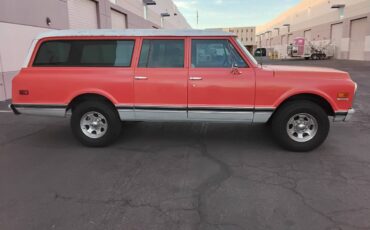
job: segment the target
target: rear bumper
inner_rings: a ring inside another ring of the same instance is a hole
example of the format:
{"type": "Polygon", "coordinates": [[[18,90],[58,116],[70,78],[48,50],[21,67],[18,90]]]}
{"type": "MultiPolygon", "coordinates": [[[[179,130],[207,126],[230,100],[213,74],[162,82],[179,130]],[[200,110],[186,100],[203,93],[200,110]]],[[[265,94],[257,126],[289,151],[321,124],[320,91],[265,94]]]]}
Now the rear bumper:
{"type": "Polygon", "coordinates": [[[19,115],[20,113],[15,107],[13,104],[10,104],[9,107],[13,112],[14,114],[19,115]]]}
{"type": "Polygon", "coordinates": [[[333,122],[346,122],[350,120],[355,112],[355,110],[354,109],[350,109],[347,111],[336,112],[333,120],[335,121],[333,122]]]}

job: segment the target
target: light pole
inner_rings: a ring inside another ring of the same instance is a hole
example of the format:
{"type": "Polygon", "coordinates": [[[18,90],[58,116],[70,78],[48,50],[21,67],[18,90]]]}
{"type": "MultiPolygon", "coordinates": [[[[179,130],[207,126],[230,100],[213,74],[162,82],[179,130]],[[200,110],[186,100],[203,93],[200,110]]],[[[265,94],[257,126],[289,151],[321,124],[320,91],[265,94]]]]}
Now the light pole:
{"type": "Polygon", "coordinates": [[[148,19],[148,11],[147,13],[148,9],[148,6],[155,5],[156,5],[156,2],[153,0],[143,0],[144,8],[144,18],[147,19],[148,19]]]}
{"type": "Polygon", "coordinates": [[[287,36],[286,34],[287,38],[286,37],[287,40],[287,45],[290,45],[288,44],[289,42],[289,37],[291,25],[289,24],[283,24],[284,27],[288,27],[287,32],[287,36]]]}
{"type": "Polygon", "coordinates": [[[167,13],[163,13],[159,14],[161,15],[161,26],[163,29],[164,25],[164,18],[166,17],[170,17],[170,14],[166,12],[167,13]]]}
{"type": "Polygon", "coordinates": [[[339,13],[339,18],[342,19],[344,18],[344,9],[346,5],[344,4],[335,4],[330,7],[333,9],[338,9],[339,13]]]}

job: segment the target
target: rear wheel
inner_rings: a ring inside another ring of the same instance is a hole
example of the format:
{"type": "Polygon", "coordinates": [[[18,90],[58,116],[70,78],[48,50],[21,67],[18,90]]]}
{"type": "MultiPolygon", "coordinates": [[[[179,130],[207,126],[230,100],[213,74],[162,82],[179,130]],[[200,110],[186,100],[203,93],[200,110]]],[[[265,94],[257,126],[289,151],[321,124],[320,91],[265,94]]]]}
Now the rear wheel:
{"type": "Polygon", "coordinates": [[[118,114],[116,110],[110,105],[106,103],[99,101],[86,101],[79,104],[73,109],[71,121],[71,126],[73,133],[78,140],[83,144],[87,146],[94,147],[101,147],[106,146],[114,142],[118,137],[120,133],[121,129],[121,122],[118,114]]]}
{"type": "Polygon", "coordinates": [[[308,101],[297,101],[293,102],[289,102],[279,109],[274,116],[272,120],[272,130],[276,139],[281,146],[292,151],[309,151],[315,149],[323,143],[327,137],[330,127],[328,116],[322,107],[312,102],[308,101]]]}

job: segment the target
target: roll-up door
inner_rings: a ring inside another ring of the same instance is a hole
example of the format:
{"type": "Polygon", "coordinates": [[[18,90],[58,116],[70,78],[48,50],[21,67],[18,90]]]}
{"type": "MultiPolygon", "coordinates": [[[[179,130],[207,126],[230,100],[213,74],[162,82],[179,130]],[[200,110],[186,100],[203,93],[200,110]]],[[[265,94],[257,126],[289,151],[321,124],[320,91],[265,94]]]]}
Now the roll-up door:
{"type": "Polygon", "coordinates": [[[125,29],[127,28],[126,19],[126,15],[117,11],[113,10],[111,10],[111,17],[112,29],[125,29]]]}
{"type": "Polygon", "coordinates": [[[343,33],[343,23],[339,23],[331,26],[331,40],[335,47],[335,56],[333,56],[337,59],[340,59],[341,57],[341,44],[343,33]]]}
{"type": "Polygon", "coordinates": [[[367,30],[366,25],[367,27],[367,18],[361,18],[363,19],[359,19],[351,21],[350,45],[349,59],[353,60],[364,60],[365,39],[366,34],[367,30]]]}
{"type": "Polygon", "coordinates": [[[97,2],[90,0],[68,0],[68,7],[69,25],[71,29],[95,29],[99,28],[98,23],[98,15],[97,2]]]}
{"type": "Polygon", "coordinates": [[[307,30],[305,31],[304,32],[304,37],[306,40],[307,41],[311,41],[312,39],[311,34],[311,30],[307,30]]]}

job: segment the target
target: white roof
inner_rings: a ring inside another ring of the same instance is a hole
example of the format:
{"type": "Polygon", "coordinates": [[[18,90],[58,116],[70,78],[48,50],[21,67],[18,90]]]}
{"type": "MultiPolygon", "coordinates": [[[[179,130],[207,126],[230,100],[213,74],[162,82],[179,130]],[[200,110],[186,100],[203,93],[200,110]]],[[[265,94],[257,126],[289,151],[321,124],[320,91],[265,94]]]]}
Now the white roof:
{"type": "Polygon", "coordinates": [[[71,37],[78,36],[235,36],[234,34],[220,30],[178,30],[156,29],[126,29],[122,30],[104,29],[95,29],[91,30],[55,30],[43,33],[42,33],[35,39],[38,40],[43,38],[52,37],[56,37],[67,36],[71,37]]]}

